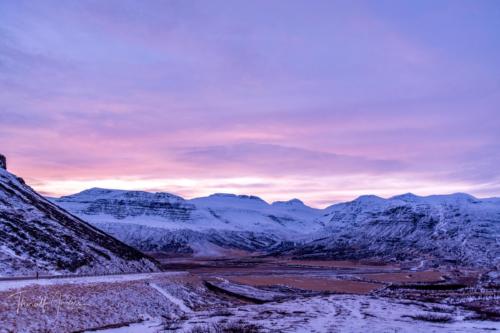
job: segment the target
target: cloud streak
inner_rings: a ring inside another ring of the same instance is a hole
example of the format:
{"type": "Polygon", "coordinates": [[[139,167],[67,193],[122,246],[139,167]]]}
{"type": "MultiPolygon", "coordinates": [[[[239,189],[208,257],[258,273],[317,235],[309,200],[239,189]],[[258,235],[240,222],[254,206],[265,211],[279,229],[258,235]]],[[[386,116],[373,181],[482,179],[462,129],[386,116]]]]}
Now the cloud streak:
{"type": "Polygon", "coordinates": [[[241,144],[222,146],[210,146],[184,149],[179,155],[180,162],[190,165],[198,166],[209,165],[212,171],[204,170],[208,174],[221,172],[227,174],[253,174],[278,176],[283,175],[303,175],[320,176],[346,174],[378,174],[404,171],[404,164],[393,160],[378,160],[357,156],[352,156],[270,144],[242,143],[241,144]]]}

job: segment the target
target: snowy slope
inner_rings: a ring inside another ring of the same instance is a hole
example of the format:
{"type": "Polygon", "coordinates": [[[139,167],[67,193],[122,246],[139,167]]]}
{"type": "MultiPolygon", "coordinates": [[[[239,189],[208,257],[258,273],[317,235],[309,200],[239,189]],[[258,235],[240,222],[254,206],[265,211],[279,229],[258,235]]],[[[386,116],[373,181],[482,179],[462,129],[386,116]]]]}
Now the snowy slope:
{"type": "Polygon", "coordinates": [[[77,194],[52,200],[60,206],[131,245],[146,251],[170,251],[180,253],[193,253],[203,255],[214,255],[223,254],[227,248],[249,251],[267,251],[285,241],[294,239],[299,235],[317,231],[323,226],[317,218],[321,215],[321,211],[306,206],[298,200],[269,204],[257,197],[226,194],[215,194],[208,197],[186,200],[172,194],[98,189],[94,188],[77,194]]]}
{"type": "Polygon", "coordinates": [[[66,212],[39,195],[29,187],[19,178],[0,167],[0,275],[15,275],[32,274],[36,271],[43,273],[56,271],[63,272],[96,273],[129,272],[147,272],[157,270],[155,263],[136,250],[126,245],[66,212]]]}
{"type": "Polygon", "coordinates": [[[421,258],[438,259],[439,263],[457,263],[467,265],[500,266],[500,199],[478,199],[466,194],[460,194],[421,197],[411,194],[406,194],[385,199],[374,196],[363,196],[351,202],[337,204],[329,207],[320,219],[326,225],[324,229],[309,236],[309,241],[296,248],[284,250],[285,253],[306,257],[358,258],[375,257],[400,260],[409,260],[421,258]]]}

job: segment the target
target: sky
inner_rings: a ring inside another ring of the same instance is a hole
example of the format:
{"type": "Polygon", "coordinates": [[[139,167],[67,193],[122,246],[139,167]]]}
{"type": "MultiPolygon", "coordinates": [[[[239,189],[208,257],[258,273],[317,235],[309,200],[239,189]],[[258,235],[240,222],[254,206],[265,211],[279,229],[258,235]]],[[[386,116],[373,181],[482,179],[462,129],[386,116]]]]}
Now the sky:
{"type": "Polygon", "coordinates": [[[468,0],[391,0],[354,1],[328,0],[247,0],[51,1],[0,0],[0,152],[8,157],[9,169],[45,195],[60,196],[92,187],[171,192],[189,198],[218,192],[257,195],[270,202],[298,198],[313,206],[320,207],[366,194],[389,196],[409,192],[422,195],[467,192],[479,197],[500,196],[500,1],[468,0]]]}

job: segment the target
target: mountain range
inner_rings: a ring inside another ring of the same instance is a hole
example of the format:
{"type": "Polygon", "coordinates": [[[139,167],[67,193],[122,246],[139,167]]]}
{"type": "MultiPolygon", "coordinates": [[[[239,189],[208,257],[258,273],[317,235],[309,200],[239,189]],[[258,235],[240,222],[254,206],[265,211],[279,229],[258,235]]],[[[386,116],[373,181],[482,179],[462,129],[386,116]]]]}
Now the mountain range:
{"type": "Polygon", "coordinates": [[[422,197],[411,194],[406,194],[386,199],[375,196],[362,196],[350,202],[336,204],[324,209],[313,209],[297,199],[270,204],[255,196],[220,194],[188,200],[172,194],[114,190],[93,188],[80,193],[51,200],[56,204],[130,245],[144,251],[160,251],[207,256],[224,255],[236,251],[307,258],[325,258],[348,259],[375,258],[398,261],[424,260],[471,266],[499,267],[500,247],[500,198],[479,199],[467,194],[438,195],[422,197]]]}
{"type": "Polygon", "coordinates": [[[296,240],[298,235],[304,235],[310,232],[320,230],[323,226],[318,219],[323,211],[308,207],[298,200],[269,204],[255,196],[224,194],[216,194],[206,197],[189,200],[167,193],[153,193],[137,191],[124,191],[93,188],[77,194],[51,200],[56,204],[127,243],[144,251],[163,251],[199,255],[224,255],[231,250],[241,250],[249,252],[267,252],[283,243],[296,240]]]}

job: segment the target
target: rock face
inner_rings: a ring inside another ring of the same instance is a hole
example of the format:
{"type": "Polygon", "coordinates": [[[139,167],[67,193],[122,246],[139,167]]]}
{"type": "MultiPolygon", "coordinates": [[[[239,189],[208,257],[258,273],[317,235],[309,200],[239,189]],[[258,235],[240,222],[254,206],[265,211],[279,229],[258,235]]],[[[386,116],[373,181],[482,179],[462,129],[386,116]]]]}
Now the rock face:
{"type": "Polygon", "coordinates": [[[90,273],[146,272],[158,270],[155,262],[133,248],[108,235],[53,204],[35,192],[17,177],[3,169],[0,169],[0,275],[30,275],[36,272],[45,273],[61,272],[90,273]]]}
{"type": "Polygon", "coordinates": [[[0,169],[5,169],[6,171],[7,167],[7,163],[6,158],[4,155],[0,154],[0,169]]]}
{"type": "Polygon", "coordinates": [[[396,260],[434,259],[440,264],[455,264],[499,268],[500,264],[500,199],[478,199],[466,194],[462,194],[422,197],[406,194],[388,199],[371,196],[363,196],[351,202],[334,205],[326,209],[326,214],[320,219],[326,224],[325,228],[318,233],[310,235],[310,240],[296,247],[282,250],[282,254],[313,258],[334,258],[355,259],[375,257],[396,260]]]}
{"type": "Polygon", "coordinates": [[[228,250],[259,251],[268,251],[282,243],[318,229],[323,226],[315,219],[320,216],[321,211],[306,206],[299,201],[288,203],[269,204],[257,197],[228,194],[215,194],[208,197],[189,200],[167,193],[152,193],[136,191],[126,191],[99,189],[91,189],[74,195],[52,200],[57,204],[90,223],[129,244],[145,251],[163,251],[204,255],[224,255],[228,250]]]}

